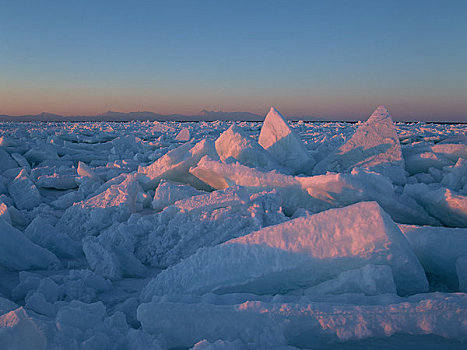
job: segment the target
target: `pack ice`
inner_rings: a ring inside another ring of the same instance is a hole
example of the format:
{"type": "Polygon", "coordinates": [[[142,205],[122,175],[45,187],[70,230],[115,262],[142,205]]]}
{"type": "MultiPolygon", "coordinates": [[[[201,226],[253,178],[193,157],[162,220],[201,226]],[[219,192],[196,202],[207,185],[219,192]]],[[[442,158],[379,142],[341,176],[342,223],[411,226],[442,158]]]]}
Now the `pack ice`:
{"type": "Polygon", "coordinates": [[[335,122],[290,122],[273,107],[262,122],[170,122],[0,123],[0,349],[189,349],[400,348],[465,349],[467,340],[467,204],[467,144],[465,124],[394,123],[386,108],[379,106],[367,121],[357,123],[335,122]]]}
{"type": "Polygon", "coordinates": [[[315,166],[314,170],[314,174],[320,174],[328,171],[343,172],[347,172],[356,167],[360,167],[383,174],[398,184],[405,184],[405,179],[404,162],[402,156],[401,146],[391,117],[385,106],[379,106],[372,114],[366,122],[360,125],[353,136],[344,144],[315,166]]]}

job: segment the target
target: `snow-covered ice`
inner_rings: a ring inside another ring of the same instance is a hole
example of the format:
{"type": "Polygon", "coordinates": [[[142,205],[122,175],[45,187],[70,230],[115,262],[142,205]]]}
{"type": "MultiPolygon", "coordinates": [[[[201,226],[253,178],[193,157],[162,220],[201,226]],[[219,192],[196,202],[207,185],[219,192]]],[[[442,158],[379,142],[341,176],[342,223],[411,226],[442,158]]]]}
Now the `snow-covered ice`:
{"type": "Polygon", "coordinates": [[[288,121],[273,107],[262,122],[166,122],[0,123],[0,349],[152,349],[189,348],[199,349],[396,348],[465,349],[467,344],[467,135],[466,124],[394,123],[386,108],[379,106],[368,120],[357,123],[288,121]]]}

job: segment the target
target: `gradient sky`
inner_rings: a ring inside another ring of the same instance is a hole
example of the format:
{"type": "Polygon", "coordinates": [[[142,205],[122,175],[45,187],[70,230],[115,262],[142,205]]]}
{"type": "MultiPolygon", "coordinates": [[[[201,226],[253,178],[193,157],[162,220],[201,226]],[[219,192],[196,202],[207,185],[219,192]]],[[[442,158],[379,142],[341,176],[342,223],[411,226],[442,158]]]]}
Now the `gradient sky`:
{"type": "Polygon", "coordinates": [[[0,0],[0,114],[20,115],[47,112],[68,115],[86,115],[103,113],[108,110],[195,114],[202,109],[232,111],[248,111],[264,115],[272,104],[286,116],[309,115],[332,119],[365,119],[378,104],[386,104],[395,120],[467,120],[467,1],[436,1],[424,0],[386,1],[333,0],[205,1],[142,1],[0,0]]]}

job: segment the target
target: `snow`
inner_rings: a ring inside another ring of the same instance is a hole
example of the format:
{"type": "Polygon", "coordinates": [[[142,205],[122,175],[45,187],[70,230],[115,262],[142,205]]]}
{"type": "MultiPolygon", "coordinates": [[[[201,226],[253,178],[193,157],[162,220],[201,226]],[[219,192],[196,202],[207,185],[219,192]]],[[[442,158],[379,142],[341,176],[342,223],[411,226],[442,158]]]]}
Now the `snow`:
{"type": "Polygon", "coordinates": [[[173,347],[201,349],[393,348],[466,349],[467,274],[467,142],[466,124],[394,123],[386,109],[380,108],[364,123],[287,121],[273,107],[263,122],[158,122],[0,123],[0,349],[167,349],[173,347]]]}

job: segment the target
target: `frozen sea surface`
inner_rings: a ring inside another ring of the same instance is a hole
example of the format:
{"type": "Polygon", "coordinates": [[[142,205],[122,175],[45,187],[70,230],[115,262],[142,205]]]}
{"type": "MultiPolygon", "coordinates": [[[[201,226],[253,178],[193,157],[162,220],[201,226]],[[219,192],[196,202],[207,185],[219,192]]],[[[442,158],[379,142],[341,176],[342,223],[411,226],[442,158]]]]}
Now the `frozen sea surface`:
{"type": "Polygon", "coordinates": [[[382,105],[365,121],[357,123],[333,122],[289,122],[273,107],[263,122],[155,122],[21,123],[5,122],[0,124],[0,349],[300,349],[466,349],[467,343],[467,124],[395,123],[382,105]]]}

